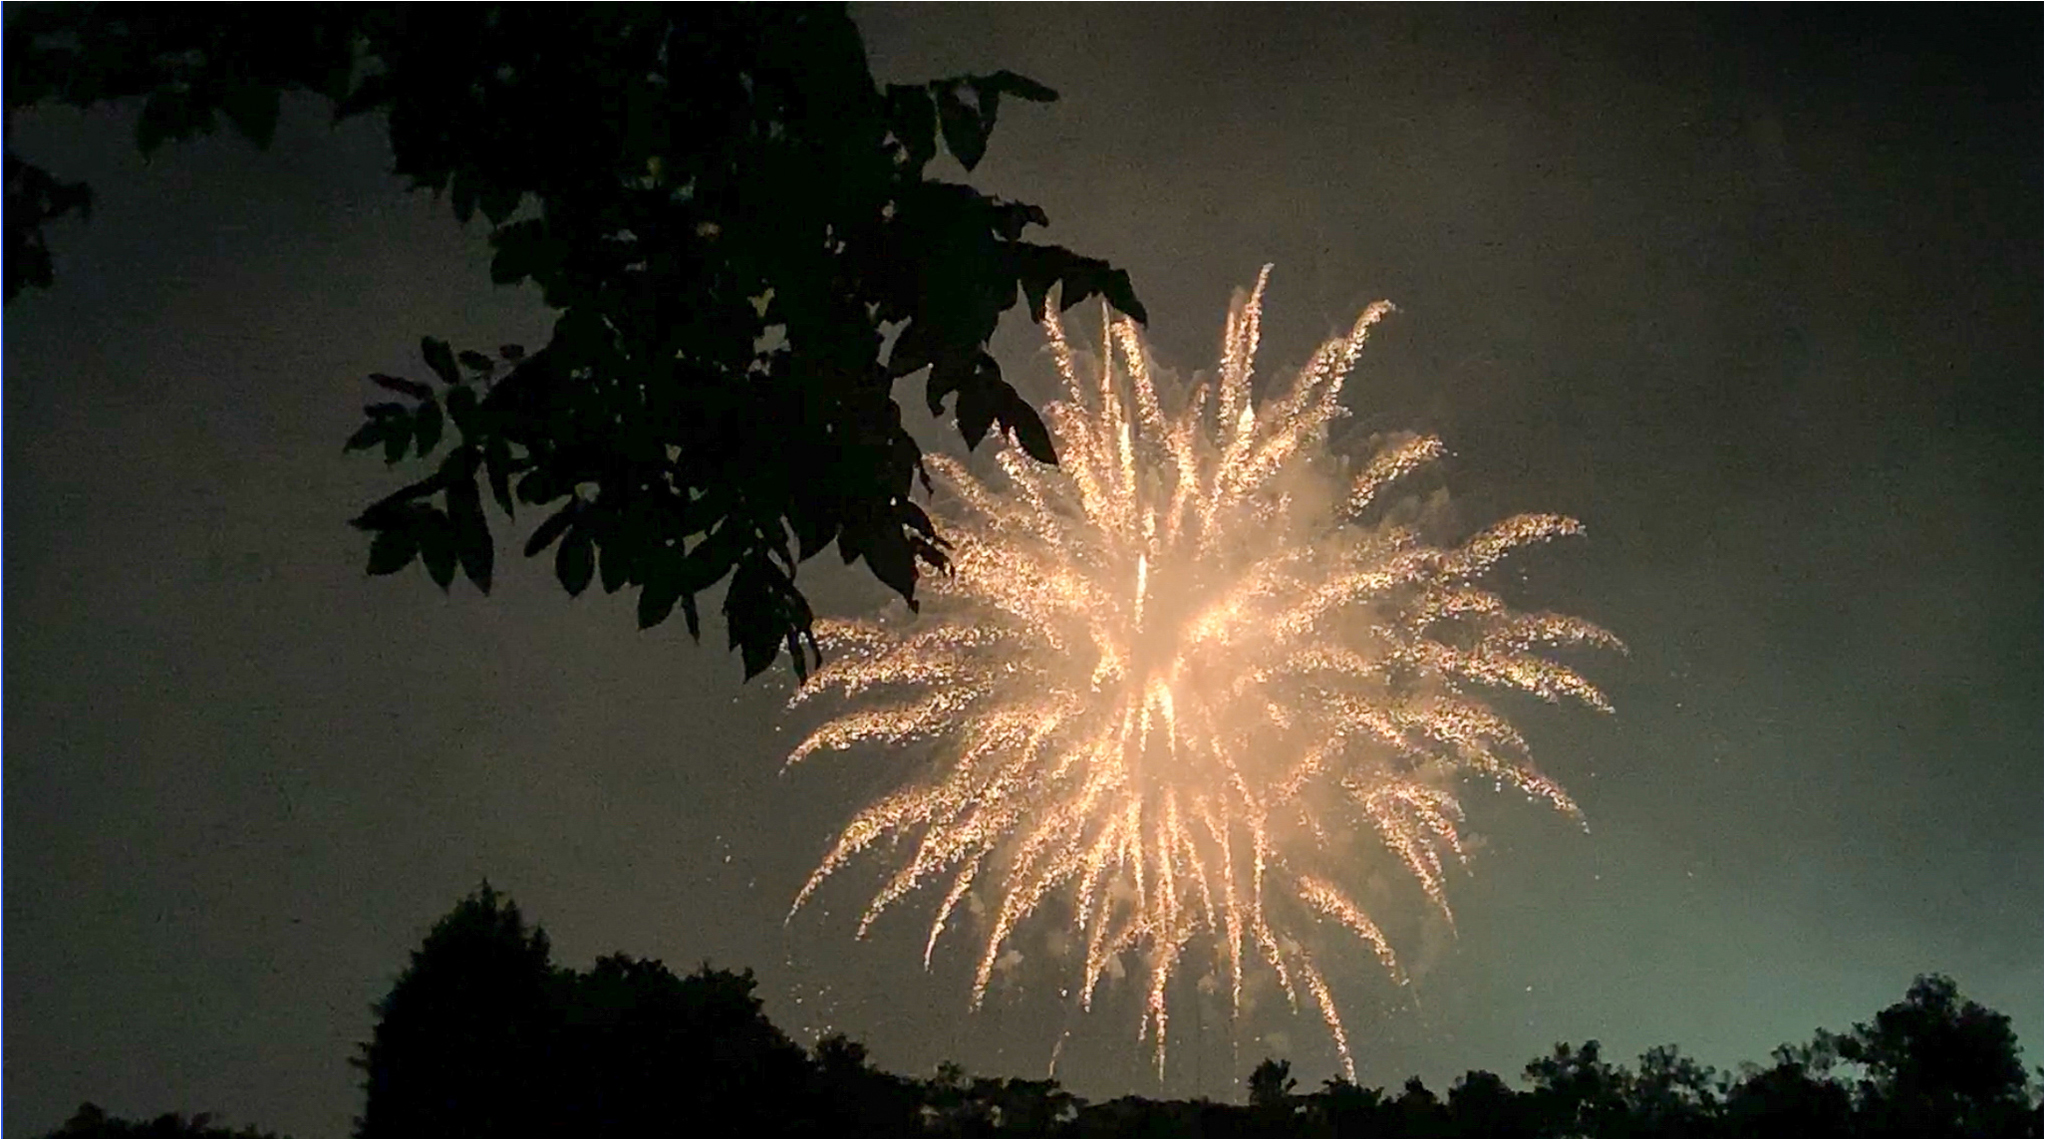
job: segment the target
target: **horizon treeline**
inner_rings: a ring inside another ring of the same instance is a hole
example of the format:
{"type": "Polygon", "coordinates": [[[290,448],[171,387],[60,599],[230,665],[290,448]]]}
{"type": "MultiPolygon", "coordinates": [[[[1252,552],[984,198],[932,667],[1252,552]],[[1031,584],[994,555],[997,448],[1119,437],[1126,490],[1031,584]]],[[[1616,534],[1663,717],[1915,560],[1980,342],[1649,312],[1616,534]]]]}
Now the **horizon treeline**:
{"type": "MultiPolygon", "coordinates": [[[[2045,1136],[2039,1084],[2025,1067],[2008,1017],[1963,998],[1950,977],[1920,975],[1902,1000],[1844,1032],[1817,1031],[1811,1042],[1779,1046],[1767,1061],[1718,1072],[1665,1045],[1650,1049],[1631,1066],[1604,1058],[1598,1041],[1562,1045],[1525,1065],[1518,1089],[1497,1074],[1472,1069],[1439,1094],[1413,1076],[1398,1090],[1362,1087],[1338,1078],[1303,1092],[1285,1060],[1267,1059],[1248,1075],[1246,1104],[1127,1096],[1093,1103],[1048,1080],[974,1077],[951,1063],[920,1079],[876,1068],[859,1042],[835,1033],[804,1049],[765,1016],[753,974],[703,967],[681,978],[658,961],[612,953],[583,972],[555,965],[544,929],[528,925],[516,904],[486,883],[436,923],[376,1011],[376,1027],[351,1062],[364,1074],[364,1107],[356,1135],[684,1135],[706,1128],[735,1135],[1018,1136],[2045,1136]]],[[[124,1121],[89,1102],[51,1136],[261,1137],[254,1126],[231,1131],[207,1114],[124,1121]]]]}

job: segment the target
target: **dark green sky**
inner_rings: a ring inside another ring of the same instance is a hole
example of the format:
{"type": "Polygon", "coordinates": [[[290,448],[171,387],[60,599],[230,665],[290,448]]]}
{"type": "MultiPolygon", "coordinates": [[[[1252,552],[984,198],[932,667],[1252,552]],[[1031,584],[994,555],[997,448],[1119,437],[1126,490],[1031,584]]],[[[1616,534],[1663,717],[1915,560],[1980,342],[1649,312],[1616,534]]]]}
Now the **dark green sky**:
{"type": "MultiPolygon", "coordinates": [[[[1615,718],[1516,706],[1541,761],[1585,806],[1590,831],[1489,790],[1467,800],[1482,849],[1452,890],[1460,937],[1394,916],[1420,1001],[1404,1005],[1362,956],[1334,969],[1366,1082],[1517,1068],[1556,1040],[1598,1037],[1623,1057],[1668,1040],[1720,1066],[1871,1014],[1931,969],[2013,1018],[2035,1064],[2041,1027],[2040,114],[2035,7],[1876,27],[1869,11],[1806,27],[1743,11],[981,6],[855,9],[884,80],[1012,68],[1060,89],[1060,104],[1007,107],[976,184],[1047,208],[1052,239],[1129,267],[1167,363],[1207,366],[1230,291],[1274,260],[1263,362],[1292,365],[1378,296],[1398,302],[1345,395],[1365,424],[1441,432],[1459,517],[1473,526],[1522,508],[1575,514],[1591,535],[1523,558],[1529,600],[1592,617],[1627,639],[1633,655],[1584,662],[1619,707],[1615,718]]],[[[1043,930],[1025,935],[1015,983],[966,1015],[970,953],[954,944],[925,977],[914,906],[856,944],[857,875],[784,928],[785,907],[844,816],[888,784],[884,764],[842,756],[782,777],[784,680],[740,685],[738,660],[670,628],[635,635],[627,599],[565,599],[541,565],[505,566],[493,598],[362,576],[363,541],[342,521],[393,481],[376,460],[341,455],[370,371],[414,372],[422,332],[468,344],[543,343],[549,318],[531,293],[489,288],[484,234],[392,180],[374,123],[332,129],[310,101],[289,104],[271,153],[222,137],[138,159],[129,108],[18,119],[23,154],[100,192],[92,222],[56,227],[58,288],[7,310],[5,339],[5,1132],[46,1131],[88,1097],[121,1114],[213,1109],[284,1131],[339,1133],[360,1104],[346,1057],[423,929],[485,874],[545,923],[568,964],[611,950],[756,968],[773,1018],[799,1035],[828,1024],[867,1038],[882,1065],[920,1072],[949,1055],[980,1071],[1041,1074],[1064,1021],[1043,930]]],[[[1231,1036],[1211,1011],[1173,1064],[1166,1091],[1221,1094],[1268,1050],[1316,1081],[1336,1066],[1317,1020],[1258,1016],[1231,1036]]],[[[1060,1075],[1084,1095],[1152,1089],[1126,994],[1075,1026],[1060,1075]]],[[[878,588],[820,562],[812,583],[820,609],[871,605],[878,588]]],[[[1050,375],[1020,323],[996,347],[1026,391],[1050,375]]]]}

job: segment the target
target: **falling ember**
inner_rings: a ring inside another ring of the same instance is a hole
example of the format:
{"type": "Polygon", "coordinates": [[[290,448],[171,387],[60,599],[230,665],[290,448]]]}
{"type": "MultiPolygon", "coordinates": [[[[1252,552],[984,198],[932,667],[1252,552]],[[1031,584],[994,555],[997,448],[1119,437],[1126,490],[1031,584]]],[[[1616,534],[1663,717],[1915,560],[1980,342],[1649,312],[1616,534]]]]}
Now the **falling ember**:
{"type": "Polygon", "coordinates": [[[1267,268],[1231,307],[1218,377],[1184,392],[1157,382],[1131,321],[1106,321],[1099,372],[1085,378],[1052,306],[1045,327],[1067,397],[1047,410],[1061,465],[1041,466],[1012,444],[996,455],[1004,479],[991,486],[948,457],[930,460],[946,491],[937,511],[954,546],[953,573],[931,580],[933,601],[916,620],[820,622],[817,636],[833,654],[790,703],[832,692],[861,702],[812,731],[788,759],[864,744],[927,744],[940,762],[931,778],[886,795],[851,819],[797,898],[796,909],[852,858],[884,838],[904,858],[863,914],[862,935],[886,908],[926,885],[942,891],[926,940],[925,961],[975,885],[992,892],[972,995],[977,1008],[1015,928],[1049,906],[1067,920],[1083,953],[1076,998],[1085,1008],[1124,954],[1144,964],[1146,1004],[1139,1030],[1165,1064],[1168,984],[1190,948],[1211,951],[1240,1011],[1245,971],[1268,967],[1296,1010],[1304,988],[1354,1078],[1347,1036],[1324,974],[1291,931],[1331,921],[1404,980],[1390,942],[1340,880],[1359,860],[1336,836],[1373,833],[1446,916],[1445,866],[1466,860],[1454,787],[1471,773],[1509,783],[1573,816],[1579,811],[1562,789],[1531,766],[1523,738],[1477,694],[1493,687],[1610,708],[1587,679],[1541,654],[1557,644],[1621,648],[1614,636],[1579,618],[1514,611],[1477,583],[1511,549],[1580,531],[1574,520],[1538,514],[1509,518],[1454,548],[1432,547],[1410,526],[1372,515],[1388,486],[1444,453],[1434,437],[1398,437],[1351,475],[1325,446],[1343,382],[1389,303],[1371,305],[1347,336],[1327,342],[1287,387],[1258,401],[1251,382],[1267,268]]]}

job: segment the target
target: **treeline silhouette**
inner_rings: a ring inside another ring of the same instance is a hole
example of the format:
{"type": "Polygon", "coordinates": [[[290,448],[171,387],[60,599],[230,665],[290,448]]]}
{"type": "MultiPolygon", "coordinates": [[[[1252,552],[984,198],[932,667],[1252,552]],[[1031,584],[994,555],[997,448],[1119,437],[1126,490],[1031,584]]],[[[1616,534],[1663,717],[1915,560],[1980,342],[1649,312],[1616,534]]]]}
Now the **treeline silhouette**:
{"type": "MultiPolygon", "coordinates": [[[[1810,1043],[1778,1047],[1768,1063],[1721,1074],[1666,1046],[1651,1049],[1630,1066],[1607,1061],[1597,1041],[1561,1046],[1525,1066],[1520,1089],[1494,1073],[1470,1070],[1439,1095],[1414,1076],[1395,1092],[1334,1079],[1302,1092],[1286,1060],[1265,1060],[1249,1075],[1247,1104],[1128,1097],[1089,1103],[1052,1081],[974,1077],[948,1063],[927,1079],[895,1075],[873,1066],[863,1045],[837,1033],[804,1050],[764,1015],[753,975],[704,967],[680,978],[659,962],[611,954],[582,972],[554,965],[547,936],[487,882],[435,925],[377,1009],[376,1028],[353,1062],[365,1075],[366,1102],[358,1135],[577,1135],[1278,1136],[2041,1136],[2040,1088],[2024,1067],[2008,1017],[1962,998],[1951,978],[1919,976],[1902,1000],[1842,1034],[1820,1030],[1810,1043]]],[[[127,1122],[87,1103],[55,1136],[256,1136],[255,1129],[229,1133],[204,1115],[127,1122]]]]}

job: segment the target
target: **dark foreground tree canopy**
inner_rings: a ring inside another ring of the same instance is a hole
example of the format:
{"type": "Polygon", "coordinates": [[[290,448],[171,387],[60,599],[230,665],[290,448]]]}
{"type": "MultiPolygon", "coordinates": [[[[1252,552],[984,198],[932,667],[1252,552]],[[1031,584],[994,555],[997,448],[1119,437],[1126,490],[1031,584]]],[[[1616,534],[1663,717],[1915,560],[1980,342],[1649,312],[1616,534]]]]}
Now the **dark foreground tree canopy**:
{"type": "MultiPolygon", "coordinates": [[[[376,1011],[375,1031],[354,1062],[366,1080],[360,1135],[697,1135],[713,1120],[722,1135],[1025,1136],[2040,1136],[2045,1117],[2007,1017],[1963,998],[1950,978],[1927,976],[1871,1021],[1776,1050],[1768,1063],[1718,1073],[1666,1046],[1651,1049],[1630,1066],[1606,1060],[1597,1041],[1561,1046],[1525,1065],[1517,1087],[1490,1071],[1469,1071],[1439,1094],[1414,1077],[1398,1089],[1364,1088],[1335,1078],[1305,1092],[1285,1060],[1267,1059],[1247,1076],[1247,1104],[1126,1097],[1091,1103],[1048,1081],[972,1077],[948,1063],[927,1079],[900,1076],[875,1068],[862,1045],[840,1034],[802,1049],[764,1015],[753,976],[709,967],[679,978],[661,963],[614,953],[581,972],[552,963],[548,938],[487,883],[436,923],[376,1011]]],[[[54,1136],[251,1136],[213,1126],[208,1115],[121,1121],[88,1104],[54,1136]]]]}
{"type": "MultiPolygon", "coordinates": [[[[427,472],[354,519],[371,537],[369,572],[389,575],[417,561],[445,589],[458,570],[487,593],[495,570],[486,496],[507,516],[538,508],[525,553],[553,552],[555,573],[568,593],[636,587],[642,629],[679,610],[699,634],[698,594],[725,582],[724,618],[750,678],[787,649],[799,673],[815,658],[810,608],[794,582],[799,563],[833,545],[913,604],[920,567],[944,567],[943,540],[911,495],[923,466],[891,393],[893,381],[922,371],[932,412],[949,407],[970,446],[998,426],[1044,462],[1056,461],[1043,421],[1003,378],[987,347],[1000,316],[1024,298],[1036,316],[1054,293],[1065,306],[1095,294],[1142,320],[1126,274],[1105,262],[1023,239],[1044,212],[925,175],[941,144],[969,171],[983,156],[1004,97],[1047,103],[1056,93],[1009,71],[877,88],[856,29],[841,5],[526,5],[209,7],[83,5],[8,10],[7,108],[141,99],[136,141],[143,151],[210,131],[222,117],[255,143],[267,145],[287,89],[330,97],[337,118],[371,112],[387,115],[396,173],[448,197],[459,220],[481,213],[490,223],[495,283],[533,282],[560,316],[545,347],[480,352],[422,339],[426,380],[373,376],[395,399],[373,404],[348,446],[416,462],[427,472]]],[[[7,153],[7,297],[53,279],[42,223],[90,207],[90,192],[18,158],[7,153]]]]}
{"type": "Polygon", "coordinates": [[[80,1106],[74,1116],[50,1135],[55,1137],[170,1137],[211,1138],[251,1138],[275,1136],[252,1127],[233,1129],[214,1124],[211,1114],[199,1113],[189,1118],[179,1113],[168,1113],[146,1120],[131,1120],[110,1116],[97,1105],[89,1102],[80,1106]]]}

